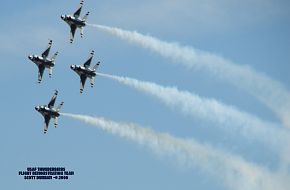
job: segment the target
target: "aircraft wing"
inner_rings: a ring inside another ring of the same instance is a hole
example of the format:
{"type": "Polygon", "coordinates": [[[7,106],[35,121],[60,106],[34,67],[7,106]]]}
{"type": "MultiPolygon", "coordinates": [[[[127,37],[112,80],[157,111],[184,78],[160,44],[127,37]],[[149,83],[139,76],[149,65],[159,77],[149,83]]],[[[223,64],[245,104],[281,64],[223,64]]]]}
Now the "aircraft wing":
{"type": "Polygon", "coordinates": [[[52,44],[52,40],[50,40],[47,48],[42,54],[42,56],[45,60],[46,59],[50,51],[52,44]]]}
{"type": "Polygon", "coordinates": [[[48,105],[49,108],[52,108],[54,106],[57,96],[58,92],[56,89],[55,93],[51,99],[48,105]]]}
{"type": "Polygon", "coordinates": [[[85,62],[83,66],[86,68],[88,68],[90,66],[92,59],[94,55],[94,50],[91,51],[93,52],[91,52],[89,57],[87,61],[85,62]]]}
{"type": "Polygon", "coordinates": [[[80,6],[74,14],[74,17],[77,18],[80,16],[82,8],[84,1],[85,0],[81,0],[80,5],[80,6]]]}
{"type": "Polygon", "coordinates": [[[74,38],[75,32],[77,28],[77,26],[73,24],[71,25],[70,26],[71,30],[70,31],[70,42],[72,43],[74,38]]]}
{"type": "Polygon", "coordinates": [[[82,74],[81,76],[80,74],[80,93],[82,93],[84,88],[87,77],[86,76],[82,74]]]}
{"type": "Polygon", "coordinates": [[[41,64],[39,65],[38,66],[38,83],[40,83],[42,79],[43,74],[45,69],[45,66],[41,64]]]}
{"type": "Polygon", "coordinates": [[[45,116],[44,119],[44,133],[46,133],[48,129],[48,127],[51,117],[49,116],[45,116]]]}

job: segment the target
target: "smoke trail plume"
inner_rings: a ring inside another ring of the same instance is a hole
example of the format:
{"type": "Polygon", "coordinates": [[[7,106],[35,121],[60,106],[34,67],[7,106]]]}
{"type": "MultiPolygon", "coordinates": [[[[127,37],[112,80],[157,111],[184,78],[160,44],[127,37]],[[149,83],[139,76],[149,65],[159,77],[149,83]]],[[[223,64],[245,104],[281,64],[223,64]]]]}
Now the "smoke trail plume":
{"type": "Polygon", "coordinates": [[[164,87],[155,83],[140,81],[131,78],[109,75],[107,74],[97,73],[97,75],[114,80],[157,98],[163,103],[171,108],[179,110],[183,113],[192,117],[199,118],[203,120],[209,121],[216,126],[220,127],[226,131],[241,135],[246,138],[260,142],[264,144],[275,152],[278,151],[285,163],[290,163],[290,136],[288,131],[274,124],[263,121],[256,117],[241,111],[234,107],[226,105],[213,99],[207,99],[186,91],[180,91],[174,87],[164,87]]]}
{"type": "Polygon", "coordinates": [[[134,124],[119,123],[101,118],[96,118],[88,116],[62,113],[62,115],[96,126],[101,129],[113,134],[130,140],[147,147],[159,153],[159,154],[173,156],[182,161],[189,167],[198,168],[223,181],[226,186],[230,189],[245,190],[274,190],[272,189],[286,190],[290,185],[286,178],[288,176],[277,173],[272,173],[267,169],[247,162],[239,157],[220,150],[213,149],[208,145],[204,145],[192,140],[190,141],[176,138],[166,134],[157,133],[150,129],[140,127],[134,124]]]}
{"type": "Polygon", "coordinates": [[[284,85],[270,78],[264,74],[260,73],[245,65],[237,65],[228,60],[227,60],[220,56],[203,51],[195,49],[191,47],[181,46],[176,43],[171,43],[165,42],[153,37],[135,32],[127,31],[117,28],[100,25],[89,24],[92,26],[100,30],[111,34],[122,39],[138,45],[144,48],[149,49],[160,54],[161,56],[175,60],[175,63],[180,63],[190,68],[203,69],[208,71],[216,76],[234,84],[236,86],[243,89],[257,98],[275,112],[282,121],[285,126],[290,127],[290,94],[287,90],[284,85]]]}

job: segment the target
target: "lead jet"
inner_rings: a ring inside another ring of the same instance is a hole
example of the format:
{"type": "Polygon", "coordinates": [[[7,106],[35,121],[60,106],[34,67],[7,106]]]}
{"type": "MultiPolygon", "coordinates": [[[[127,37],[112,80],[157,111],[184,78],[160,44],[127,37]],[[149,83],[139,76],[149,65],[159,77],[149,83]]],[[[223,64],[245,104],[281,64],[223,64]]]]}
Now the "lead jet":
{"type": "Polygon", "coordinates": [[[92,51],[87,61],[82,65],[71,65],[70,68],[77,73],[80,77],[80,92],[82,95],[85,84],[87,78],[90,78],[91,87],[93,87],[95,79],[97,69],[100,64],[100,62],[96,62],[98,63],[92,68],[90,68],[90,66],[92,59],[94,55],[94,51],[92,51]]]}
{"type": "Polygon", "coordinates": [[[58,107],[54,107],[55,102],[57,97],[58,92],[56,89],[55,92],[53,96],[48,104],[49,105],[36,106],[35,109],[37,111],[44,117],[44,134],[48,133],[47,132],[49,123],[51,118],[55,119],[54,120],[54,124],[56,128],[58,124],[58,117],[60,116],[59,112],[64,102],[61,102],[58,107]]]}
{"type": "Polygon", "coordinates": [[[85,0],[83,0],[80,2],[80,6],[77,10],[73,15],[61,15],[61,19],[65,21],[70,27],[70,43],[72,43],[74,38],[75,32],[77,28],[80,28],[81,32],[81,37],[83,37],[83,29],[86,25],[86,21],[89,14],[89,12],[85,13],[87,14],[82,17],[84,18],[80,18],[80,16],[82,8],[84,1],[85,0]]]}
{"type": "Polygon", "coordinates": [[[38,69],[38,83],[41,83],[43,74],[45,69],[45,68],[49,69],[49,75],[50,79],[52,75],[52,70],[55,65],[55,60],[58,54],[58,52],[57,52],[50,58],[48,58],[49,53],[52,45],[52,40],[50,40],[47,48],[42,54],[41,56],[35,55],[29,55],[28,58],[37,65],[38,69]]]}

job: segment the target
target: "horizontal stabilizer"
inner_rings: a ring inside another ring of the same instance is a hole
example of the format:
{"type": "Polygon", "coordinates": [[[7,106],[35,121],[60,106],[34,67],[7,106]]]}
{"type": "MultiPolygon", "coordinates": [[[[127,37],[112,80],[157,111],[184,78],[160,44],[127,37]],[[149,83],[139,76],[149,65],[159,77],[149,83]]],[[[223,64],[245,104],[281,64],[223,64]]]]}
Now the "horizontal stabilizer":
{"type": "Polygon", "coordinates": [[[80,31],[81,38],[83,38],[84,32],[84,28],[82,27],[81,26],[80,31]]]}
{"type": "Polygon", "coordinates": [[[54,62],[59,52],[57,52],[51,57],[53,58],[51,58],[53,62],[54,62]]]}
{"type": "Polygon", "coordinates": [[[63,106],[64,102],[61,102],[59,106],[58,104],[57,111],[60,111],[61,107],[63,106]]]}
{"type": "Polygon", "coordinates": [[[91,89],[92,87],[93,89],[95,78],[95,77],[94,77],[90,78],[91,89]]]}
{"type": "Polygon", "coordinates": [[[53,67],[50,67],[49,70],[49,78],[51,78],[53,70],[53,67]]]}
{"type": "Polygon", "coordinates": [[[55,129],[57,127],[58,123],[58,117],[55,117],[54,119],[54,123],[55,129]]]}
{"type": "Polygon", "coordinates": [[[93,70],[97,70],[100,64],[100,62],[101,61],[97,62],[95,66],[94,65],[93,70]]]}
{"type": "Polygon", "coordinates": [[[85,21],[86,21],[90,13],[91,12],[87,12],[84,16],[82,20],[85,21]]]}

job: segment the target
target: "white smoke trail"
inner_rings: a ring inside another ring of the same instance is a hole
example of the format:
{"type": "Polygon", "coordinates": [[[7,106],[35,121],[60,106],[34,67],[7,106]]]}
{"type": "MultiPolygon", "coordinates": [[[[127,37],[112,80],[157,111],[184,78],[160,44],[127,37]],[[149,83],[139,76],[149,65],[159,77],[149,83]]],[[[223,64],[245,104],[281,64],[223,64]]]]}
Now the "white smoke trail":
{"type": "Polygon", "coordinates": [[[223,151],[214,149],[207,145],[200,144],[194,140],[189,141],[173,137],[167,134],[163,134],[157,133],[150,129],[143,128],[134,124],[119,123],[101,118],[96,118],[88,116],[62,113],[62,115],[96,126],[108,132],[133,141],[150,148],[159,153],[165,155],[174,156],[185,163],[189,167],[199,168],[200,169],[223,181],[226,186],[230,189],[245,190],[271,190],[275,189],[284,190],[289,189],[290,183],[287,179],[287,176],[279,173],[271,172],[267,169],[247,162],[241,158],[223,151]]]}
{"type": "Polygon", "coordinates": [[[184,91],[180,91],[174,87],[164,87],[155,83],[140,81],[130,78],[110,75],[101,73],[97,73],[97,75],[118,81],[122,84],[132,87],[142,92],[144,92],[158,99],[163,103],[171,108],[176,109],[187,115],[204,120],[209,121],[216,126],[220,127],[227,132],[231,132],[235,134],[239,134],[248,139],[254,140],[264,144],[275,152],[278,152],[285,163],[290,163],[290,136],[288,130],[282,128],[275,124],[263,121],[256,117],[247,113],[241,111],[234,107],[226,105],[213,99],[202,98],[195,94],[184,91]]]}
{"type": "Polygon", "coordinates": [[[94,27],[98,29],[135,44],[158,53],[164,57],[174,59],[176,63],[180,63],[190,68],[204,69],[224,80],[234,84],[236,86],[245,90],[249,93],[258,98],[262,102],[275,112],[282,121],[285,126],[290,127],[290,94],[287,90],[284,85],[270,78],[264,74],[260,73],[245,65],[237,65],[228,60],[224,59],[223,57],[189,47],[180,46],[179,44],[165,42],[151,36],[124,30],[117,28],[100,25],[89,24],[94,27]]]}

